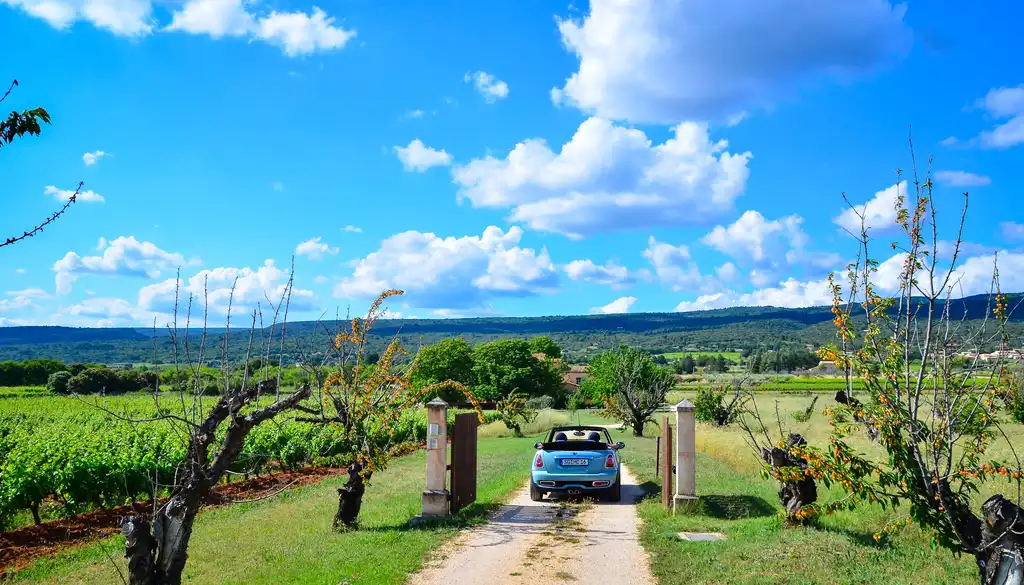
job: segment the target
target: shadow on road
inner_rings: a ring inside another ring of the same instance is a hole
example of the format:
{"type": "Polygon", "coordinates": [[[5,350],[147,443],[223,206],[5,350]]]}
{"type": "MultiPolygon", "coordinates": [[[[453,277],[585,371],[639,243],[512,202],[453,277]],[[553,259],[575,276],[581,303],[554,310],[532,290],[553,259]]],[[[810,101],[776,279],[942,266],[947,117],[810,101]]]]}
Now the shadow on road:
{"type": "Polygon", "coordinates": [[[640,485],[632,484],[623,484],[621,487],[621,498],[619,502],[612,502],[604,500],[600,497],[595,495],[586,495],[574,498],[558,493],[552,493],[547,496],[546,501],[558,501],[589,500],[594,502],[599,505],[634,505],[651,492],[648,484],[655,485],[651,481],[640,485]]]}

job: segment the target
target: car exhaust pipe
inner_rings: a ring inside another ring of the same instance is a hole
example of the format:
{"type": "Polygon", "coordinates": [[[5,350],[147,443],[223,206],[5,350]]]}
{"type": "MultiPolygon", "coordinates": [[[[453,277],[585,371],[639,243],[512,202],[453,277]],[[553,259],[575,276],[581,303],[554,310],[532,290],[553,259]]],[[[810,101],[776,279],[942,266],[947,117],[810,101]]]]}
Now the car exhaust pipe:
{"type": "Polygon", "coordinates": [[[582,495],[582,489],[578,488],[570,488],[567,490],[567,494],[571,497],[577,497],[582,495]]]}

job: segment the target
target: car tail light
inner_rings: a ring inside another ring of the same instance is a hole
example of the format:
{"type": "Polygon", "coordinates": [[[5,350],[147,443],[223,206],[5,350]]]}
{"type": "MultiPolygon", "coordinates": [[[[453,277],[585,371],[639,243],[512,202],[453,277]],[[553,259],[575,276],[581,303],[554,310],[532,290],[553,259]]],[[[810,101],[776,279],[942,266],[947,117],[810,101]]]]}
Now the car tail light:
{"type": "Polygon", "coordinates": [[[605,468],[614,468],[615,466],[615,459],[613,454],[609,454],[606,459],[605,466],[605,468]]]}
{"type": "Polygon", "coordinates": [[[536,468],[543,468],[544,466],[542,455],[543,454],[539,453],[536,456],[534,466],[536,468]]]}

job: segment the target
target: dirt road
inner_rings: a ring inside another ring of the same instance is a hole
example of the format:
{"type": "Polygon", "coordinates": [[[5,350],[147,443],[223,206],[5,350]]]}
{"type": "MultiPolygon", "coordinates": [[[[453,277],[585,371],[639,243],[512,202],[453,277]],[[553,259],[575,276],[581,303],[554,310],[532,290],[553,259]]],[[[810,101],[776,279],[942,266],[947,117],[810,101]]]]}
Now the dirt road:
{"type": "Polygon", "coordinates": [[[576,504],[556,501],[531,502],[527,488],[520,491],[508,505],[502,507],[487,524],[466,532],[444,549],[420,572],[410,577],[409,585],[518,585],[559,582],[601,585],[655,585],[646,554],[638,542],[638,519],[634,503],[643,495],[634,477],[623,467],[622,474],[622,502],[613,504],[604,502],[576,504]]]}

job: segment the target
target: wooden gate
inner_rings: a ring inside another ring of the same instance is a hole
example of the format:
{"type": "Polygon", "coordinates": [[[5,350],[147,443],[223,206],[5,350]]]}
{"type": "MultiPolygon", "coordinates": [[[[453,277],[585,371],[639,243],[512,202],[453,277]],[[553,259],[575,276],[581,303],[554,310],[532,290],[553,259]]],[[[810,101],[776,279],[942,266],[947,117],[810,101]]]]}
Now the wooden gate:
{"type": "Polygon", "coordinates": [[[450,509],[453,514],[471,504],[476,500],[477,475],[477,433],[479,421],[477,413],[464,413],[455,416],[454,426],[452,435],[451,474],[451,500],[450,509]]]}

